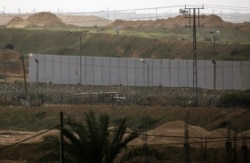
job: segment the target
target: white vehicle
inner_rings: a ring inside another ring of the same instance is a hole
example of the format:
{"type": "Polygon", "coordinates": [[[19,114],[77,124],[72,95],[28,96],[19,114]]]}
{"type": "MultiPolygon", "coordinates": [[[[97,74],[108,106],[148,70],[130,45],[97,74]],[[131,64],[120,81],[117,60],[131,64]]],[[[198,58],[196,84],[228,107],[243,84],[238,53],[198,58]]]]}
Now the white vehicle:
{"type": "Polygon", "coordinates": [[[84,93],[76,93],[75,96],[78,100],[83,101],[87,103],[90,102],[94,102],[99,103],[97,102],[114,103],[121,103],[126,102],[127,98],[122,96],[117,92],[88,92],[84,93]]]}
{"type": "Polygon", "coordinates": [[[105,92],[104,94],[105,98],[107,101],[118,102],[125,102],[126,101],[126,97],[121,96],[118,92],[105,92]]]}

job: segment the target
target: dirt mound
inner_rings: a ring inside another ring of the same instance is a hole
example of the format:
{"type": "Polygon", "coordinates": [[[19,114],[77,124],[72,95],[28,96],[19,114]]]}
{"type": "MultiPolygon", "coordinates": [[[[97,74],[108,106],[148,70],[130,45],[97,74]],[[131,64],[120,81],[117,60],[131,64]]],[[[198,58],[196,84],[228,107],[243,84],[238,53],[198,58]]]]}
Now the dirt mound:
{"type": "Polygon", "coordinates": [[[9,14],[5,13],[7,14],[0,14],[0,25],[3,26],[5,25],[13,19],[13,18],[18,17],[24,20],[28,18],[30,15],[31,14],[9,14]]]}
{"type": "Polygon", "coordinates": [[[163,19],[151,20],[139,20],[135,21],[129,20],[130,21],[121,20],[117,20],[110,24],[109,27],[113,27],[111,28],[117,27],[125,29],[132,28],[167,28],[171,28],[179,26],[184,26],[185,24],[185,17],[183,16],[178,16],[174,18],[163,19]]]}
{"type": "MultiPolygon", "coordinates": [[[[28,132],[9,130],[3,130],[1,131],[0,132],[0,144],[2,145],[6,145],[16,143],[26,139],[28,139],[27,140],[23,142],[25,144],[41,142],[42,141],[44,136],[53,135],[59,135],[59,130],[50,130],[48,133],[46,130],[42,130],[37,132],[28,132]],[[27,138],[31,138],[32,139],[29,139],[27,138]],[[32,138],[33,136],[35,138],[32,138]],[[37,135],[39,136],[36,136],[37,135]]],[[[143,145],[143,141],[139,138],[137,138],[130,142],[129,141],[129,145],[143,145]]],[[[126,131],[127,133],[131,133],[132,131],[132,130],[128,128],[126,131]]],[[[112,131],[114,128],[111,127],[109,130],[112,131]]],[[[129,135],[127,134],[125,134],[125,137],[129,135]]]]}
{"type": "Polygon", "coordinates": [[[0,144],[2,145],[6,145],[16,143],[28,138],[34,134],[36,132],[23,132],[19,131],[7,130],[3,130],[5,131],[0,131],[0,144]]]}
{"type": "Polygon", "coordinates": [[[168,18],[166,22],[165,23],[165,27],[169,27],[172,28],[182,26],[184,26],[186,21],[187,21],[185,17],[186,16],[179,15],[181,16],[178,16],[174,18],[168,18]]]}
{"type": "MultiPolygon", "coordinates": [[[[149,135],[151,135],[148,139],[148,143],[151,144],[162,144],[183,145],[181,144],[185,141],[184,140],[183,136],[185,135],[184,126],[185,125],[183,121],[172,121],[174,122],[169,122],[158,127],[153,130],[149,131],[148,132],[149,135]]],[[[209,132],[206,130],[200,127],[191,125],[188,125],[188,132],[190,137],[190,141],[193,142],[200,141],[200,137],[208,135],[209,132]]]]}
{"type": "Polygon", "coordinates": [[[218,117],[216,118],[204,127],[207,128],[209,130],[213,130],[219,128],[224,128],[229,125],[229,121],[235,118],[241,117],[243,121],[243,122],[242,124],[238,124],[242,122],[234,121],[235,124],[232,125],[240,125],[238,126],[242,125],[243,126],[247,124],[244,124],[245,121],[243,120],[244,116],[250,115],[249,114],[249,113],[243,109],[238,109],[237,111],[233,112],[225,113],[218,118],[218,117]]]}
{"type": "MultiPolygon", "coordinates": [[[[130,142],[129,141],[129,145],[143,145],[143,140],[142,142],[141,138],[136,138],[130,142]]],[[[126,128],[126,132],[125,130],[126,134],[125,132],[123,139],[129,136],[131,132],[132,133],[134,131],[129,128],[126,128]]],[[[109,127],[109,129],[107,130],[111,131],[111,135],[114,131],[115,133],[117,129],[114,127],[109,127]]]]}
{"type": "MultiPolygon", "coordinates": [[[[182,146],[184,142],[184,137],[185,133],[184,128],[185,125],[183,121],[173,121],[164,124],[158,127],[153,130],[147,132],[148,137],[147,138],[147,143],[150,144],[166,144],[176,146],[182,146]]],[[[192,145],[193,146],[200,144],[202,137],[202,141],[205,141],[205,138],[207,138],[207,146],[212,148],[219,147],[223,147],[228,139],[229,136],[230,140],[232,140],[235,135],[235,131],[231,130],[229,130],[226,128],[219,128],[215,130],[209,131],[201,127],[192,125],[188,125],[188,129],[189,141],[192,145]]],[[[250,132],[249,130],[236,134],[238,138],[249,136],[250,132]]],[[[241,144],[240,140],[239,142],[238,141],[239,145],[241,144]]]]}
{"type": "Polygon", "coordinates": [[[3,130],[1,131],[0,132],[0,144],[2,145],[6,145],[21,142],[25,144],[30,143],[34,143],[41,142],[44,136],[53,135],[59,135],[59,131],[57,130],[51,130],[47,132],[46,130],[42,130],[37,132],[25,132],[21,131],[7,130],[3,130]]]}
{"type": "Polygon", "coordinates": [[[230,27],[234,24],[232,23],[223,21],[219,16],[213,14],[211,15],[207,15],[203,17],[205,18],[201,19],[202,25],[204,25],[206,27],[230,27]]]}
{"type": "Polygon", "coordinates": [[[11,19],[6,25],[8,27],[16,27],[20,25],[22,26],[22,25],[25,21],[25,20],[19,17],[15,17],[11,19]]]}
{"type": "Polygon", "coordinates": [[[65,24],[55,15],[51,13],[47,12],[40,12],[42,13],[38,13],[31,16],[26,20],[29,25],[44,26],[64,26],[65,24]]]}
{"type": "Polygon", "coordinates": [[[96,26],[100,27],[107,26],[113,21],[107,19],[95,16],[86,16],[74,15],[58,14],[57,17],[61,19],[65,24],[72,25],[80,26],[85,27],[91,27],[96,26]]]}
{"type": "Polygon", "coordinates": [[[37,13],[30,16],[25,20],[19,20],[22,18],[14,18],[8,23],[7,23],[6,27],[13,28],[17,28],[34,27],[52,27],[61,26],[65,26],[65,22],[64,24],[61,19],[60,19],[55,15],[51,13],[47,12],[40,12],[42,13],[37,13]]]}
{"type": "MultiPolygon", "coordinates": [[[[165,144],[171,146],[183,146],[185,133],[184,129],[185,123],[182,121],[173,121],[164,124],[152,130],[147,131],[142,133],[139,137],[130,142],[129,141],[129,145],[143,145],[146,137],[146,143],[152,145],[161,144],[165,144]]],[[[188,125],[189,142],[195,147],[195,146],[199,147],[201,141],[205,141],[205,138],[207,138],[207,147],[211,148],[224,147],[225,143],[228,139],[228,135],[231,141],[234,135],[235,135],[235,131],[224,128],[220,128],[212,131],[208,131],[201,127],[192,125],[188,125]]],[[[51,135],[59,135],[59,130],[51,130],[49,131],[43,130],[36,132],[28,132],[9,130],[2,130],[0,133],[0,145],[6,145],[16,143],[21,141],[25,144],[30,144],[34,143],[41,142],[44,136],[51,135]],[[26,141],[22,141],[26,139],[26,141]]],[[[246,137],[250,135],[250,129],[237,134],[237,138],[246,137]]],[[[126,132],[130,133],[132,130],[127,127],[126,132]]],[[[114,127],[109,128],[110,131],[114,130],[114,127]]],[[[241,145],[242,141],[238,141],[238,145],[241,145]]],[[[247,140],[247,143],[250,143],[250,140],[247,140]]],[[[126,136],[129,134],[125,134],[125,138],[126,136]]]]}
{"type": "Polygon", "coordinates": [[[114,27],[129,28],[164,28],[171,28],[185,26],[186,18],[183,16],[181,15],[174,18],[163,19],[151,20],[143,20],[131,21],[117,20],[110,24],[110,27],[114,27]]]}
{"type": "MultiPolygon", "coordinates": [[[[167,28],[184,27],[185,25],[192,25],[192,21],[191,24],[189,24],[188,18],[183,15],[180,15],[173,18],[164,19],[150,20],[141,20],[133,21],[117,20],[110,24],[109,27],[113,27],[111,28],[117,27],[125,29],[132,28],[167,28]]],[[[226,22],[225,22],[218,16],[213,14],[205,16],[202,18],[200,20],[201,25],[203,25],[207,27],[227,27],[232,25],[232,23],[226,22]]]]}
{"type": "Polygon", "coordinates": [[[245,23],[241,23],[237,25],[238,30],[241,31],[245,32],[246,31],[250,31],[250,22],[243,22],[245,23]]]}
{"type": "Polygon", "coordinates": [[[222,138],[227,136],[228,134],[228,129],[224,128],[221,128],[214,130],[209,133],[208,136],[212,138],[222,138]]]}

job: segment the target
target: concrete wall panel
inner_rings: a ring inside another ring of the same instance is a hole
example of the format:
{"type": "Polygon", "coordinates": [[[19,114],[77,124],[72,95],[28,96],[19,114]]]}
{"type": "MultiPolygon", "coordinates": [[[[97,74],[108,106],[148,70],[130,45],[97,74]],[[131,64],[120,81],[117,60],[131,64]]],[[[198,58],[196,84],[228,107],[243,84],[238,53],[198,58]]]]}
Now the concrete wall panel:
{"type": "Polygon", "coordinates": [[[162,60],[160,59],[153,59],[152,62],[152,72],[151,70],[152,74],[152,80],[151,84],[154,86],[161,86],[162,84],[162,60]]]}
{"type": "Polygon", "coordinates": [[[233,68],[232,72],[233,70],[232,74],[233,73],[232,77],[233,75],[232,81],[233,79],[233,87],[232,89],[236,90],[240,90],[241,88],[241,79],[242,81],[241,74],[242,76],[241,71],[241,66],[242,62],[240,61],[234,61],[233,64],[233,68]]]}
{"type": "Polygon", "coordinates": [[[118,58],[111,58],[111,85],[117,85],[121,83],[119,83],[118,72],[119,74],[118,67],[118,58]]]}
{"type": "Polygon", "coordinates": [[[119,66],[118,73],[119,83],[122,85],[128,85],[128,59],[126,58],[119,58],[118,61],[119,66]]]}
{"type": "Polygon", "coordinates": [[[205,83],[204,88],[213,89],[214,89],[214,65],[212,61],[205,61],[205,66],[204,64],[205,70],[205,83]]]}
{"type": "Polygon", "coordinates": [[[170,60],[169,65],[170,63],[170,87],[178,87],[179,81],[179,61],[177,60],[170,60]]]}
{"type": "Polygon", "coordinates": [[[188,83],[187,81],[188,86],[187,84],[188,87],[193,87],[193,61],[191,60],[187,60],[187,65],[188,69],[187,67],[188,71],[187,70],[188,74],[187,77],[188,83]]]}
{"type": "Polygon", "coordinates": [[[110,66],[111,59],[108,57],[103,57],[102,60],[102,80],[103,78],[102,84],[105,85],[110,85],[111,81],[111,64],[110,66]]]}
{"type": "Polygon", "coordinates": [[[188,80],[188,65],[187,60],[179,60],[179,70],[178,85],[180,87],[187,87],[188,83],[186,82],[188,82],[187,78],[188,80]]]}
{"type": "Polygon", "coordinates": [[[78,59],[77,61],[78,56],[71,56],[69,59],[69,74],[70,84],[77,84],[79,81],[78,77],[79,79],[78,71],[79,73],[79,67],[77,67],[78,65],[77,63],[78,59]]]}
{"type": "Polygon", "coordinates": [[[52,66],[53,70],[53,75],[54,73],[53,78],[54,76],[53,81],[53,83],[59,84],[62,83],[62,78],[61,80],[62,76],[61,74],[62,72],[62,68],[61,70],[62,66],[62,60],[61,62],[62,56],[56,55],[53,57],[54,61],[53,59],[54,65],[52,66]]]}
{"type": "MultiPolygon", "coordinates": [[[[144,59],[143,63],[139,58],[92,57],[88,56],[81,57],[81,63],[78,56],[43,55],[35,54],[29,55],[29,82],[41,82],[61,84],[76,84],[80,83],[80,79],[82,79],[81,84],[92,85],[117,85],[142,86],[159,86],[161,85],[165,87],[193,87],[193,60],[180,60],[158,59],[144,59]],[[38,63],[34,61],[37,59],[38,63]]],[[[211,61],[197,60],[197,79],[198,87],[209,89],[213,89],[215,80],[216,89],[250,89],[250,61],[216,61],[216,65],[211,61]],[[216,71],[214,76],[214,67],[216,71]]]]}
{"type": "Polygon", "coordinates": [[[243,90],[250,89],[250,61],[242,61],[242,74],[241,72],[242,76],[242,82],[241,80],[242,84],[242,88],[243,90]]]}
{"type": "Polygon", "coordinates": [[[86,79],[83,80],[86,80],[86,85],[93,85],[94,83],[94,57],[86,57],[86,79]]]}
{"type": "Polygon", "coordinates": [[[147,65],[142,62],[138,59],[135,59],[135,63],[136,75],[136,86],[147,86],[147,65]]]}
{"type": "Polygon", "coordinates": [[[222,61],[217,61],[216,64],[216,89],[224,89],[224,84],[223,86],[224,82],[224,62],[222,61]]]}
{"type": "Polygon", "coordinates": [[[48,83],[52,82],[52,78],[53,74],[52,70],[53,68],[52,67],[53,63],[52,65],[53,56],[44,56],[45,62],[45,80],[43,80],[47,83],[48,83]]]}
{"type": "Polygon", "coordinates": [[[205,72],[206,74],[205,69],[205,61],[203,60],[197,60],[197,87],[202,88],[204,88],[205,84],[205,72]]]}
{"type": "Polygon", "coordinates": [[[162,86],[170,87],[170,61],[169,59],[166,59],[162,60],[162,86]]]}
{"type": "Polygon", "coordinates": [[[127,59],[128,65],[128,69],[127,74],[128,72],[128,77],[127,81],[128,79],[127,84],[128,86],[132,86],[136,85],[136,81],[135,78],[136,74],[135,67],[135,59],[129,58],[127,59]]]}
{"type": "Polygon", "coordinates": [[[103,68],[102,61],[102,57],[95,57],[94,60],[94,67],[93,65],[94,71],[94,75],[93,73],[94,77],[94,85],[102,85],[103,75],[102,66],[103,68]]]}
{"type": "Polygon", "coordinates": [[[62,84],[66,84],[69,83],[69,56],[63,56],[65,57],[61,57],[61,62],[62,66],[61,67],[61,82],[62,84]]]}
{"type": "Polygon", "coordinates": [[[224,74],[223,78],[224,82],[223,80],[223,85],[224,85],[223,89],[232,89],[233,87],[233,62],[231,61],[224,61],[224,71],[223,76],[224,74]]]}

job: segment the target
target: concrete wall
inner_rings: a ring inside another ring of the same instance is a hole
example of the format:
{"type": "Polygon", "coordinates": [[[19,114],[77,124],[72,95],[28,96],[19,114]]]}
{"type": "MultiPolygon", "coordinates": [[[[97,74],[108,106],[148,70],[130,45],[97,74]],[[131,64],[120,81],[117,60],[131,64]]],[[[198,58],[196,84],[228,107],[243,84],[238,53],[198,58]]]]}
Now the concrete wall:
{"type": "MultiPolygon", "coordinates": [[[[70,56],[48,55],[33,54],[29,56],[29,82],[34,83],[38,82],[41,83],[66,84],[77,84],[81,83],[83,85],[112,85],[135,86],[152,86],[175,87],[193,87],[193,60],[181,60],[159,59],[145,59],[142,63],[139,58],[102,57],[82,56],[70,56]],[[39,62],[35,62],[36,59],[39,62]]],[[[239,90],[250,89],[250,61],[216,61],[215,65],[213,61],[199,60],[197,62],[197,87],[206,89],[231,90],[239,90]]]]}

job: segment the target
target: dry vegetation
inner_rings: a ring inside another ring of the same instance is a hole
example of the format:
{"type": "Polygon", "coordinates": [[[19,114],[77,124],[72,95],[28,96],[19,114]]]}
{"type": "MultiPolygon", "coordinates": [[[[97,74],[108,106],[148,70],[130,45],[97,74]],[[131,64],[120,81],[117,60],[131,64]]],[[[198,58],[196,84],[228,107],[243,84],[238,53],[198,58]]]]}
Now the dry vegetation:
{"type": "MultiPolygon", "coordinates": [[[[250,124],[250,120],[247,119],[250,115],[250,111],[243,109],[239,109],[234,110],[228,109],[218,110],[220,109],[194,108],[186,108],[164,107],[121,106],[93,105],[76,106],[72,105],[70,106],[48,106],[27,108],[19,107],[9,107],[1,108],[0,112],[1,114],[1,127],[5,131],[0,131],[1,135],[13,135],[10,133],[18,133],[21,135],[31,135],[59,124],[59,113],[62,111],[65,115],[65,119],[72,117],[79,120],[82,118],[84,113],[91,111],[95,112],[96,114],[107,113],[114,120],[125,117],[129,118],[128,125],[132,130],[143,128],[143,118],[146,118],[147,127],[149,135],[161,135],[184,136],[184,122],[186,118],[187,111],[189,111],[190,136],[192,137],[209,136],[226,137],[228,133],[227,132],[227,127],[237,130],[239,134],[242,133],[248,132],[250,124]],[[28,131],[36,131],[34,132],[15,132],[10,130],[19,130],[24,129],[28,131]]],[[[151,137],[148,141],[149,144],[159,144],[159,142],[164,141],[164,143],[168,144],[168,140],[164,137],[162,140],[151,137]]],[[[38,141],[39,139],[35,138],[34,140],[38,141]]],[[[16,139],[18,142],[20,139],[16,139]]]]}
{"type": "MultiPolygon", "coordinates": [[[[12,153],[14,157],[20,160],[33,160],[37,155],[36,146],[41,140],[42,136],[49,134],[58,134],[59,130],[52,130],[38,136],[37,135],[58,124],[59,124],[59,113],[64,112],[64,118],[73,117],[80,120],[86,112],[92,111],[97,114],[106,113],[115,121],[121,118],[128,117],[128,131],[134,130],[143,129],[143,118],[146,117],[147,135],[147,145],[154,146],[161,148],[165,146],[169,147],[182,147],[184,132],[184,123],[187,111],[189,109],[189,125],[188,127],[191,145],[193,147],[200,148],[200,137],[208,138],[207,148],[211,149],[218,148],[224,148],[224,144],[227,139],[228,133],[227,127],[229,126],[233,129],[238,128],[238,137],[249,135],[250,133],[247,129],[250,124],[249,115],[250,117],[250,112],[243,109],[230,110],[230,109],[223,110],[202,108],[184,108],[162,107],[118,106],[95,105],[83,106],[72,106],[52,106],[27,108],[19,107],[5,107],[0,109],[0,122],[1,126],[0,137],[0,149],[6,145],[10,145],[34,136],[36,137],[20,143],[23,145],[17,145],[7,149],[0,151],[0,160],[5,158],[10,158],[12,153]],[[33,156],[24,151],[28,149],[32,149],[33,156]],[[23,152],[19,153],[15,153],[14,151],[22,149],[23,152]]],[[[130,145],[143,145],[144,136],[143,135],[131,142],[130,145]]],[[[238,141],[238,147],[241,147],[241,141],[238,141]]],[[[231,136],[234,135],[234,131],[230,130],[231,136]]]]}
{"type": "MultiPolygon", "coordinates": [[[[98,114],[106,111],[112,118],[130,117],[129,124],[132,130],[142,127],[142,119],[146,116],[148,120],[148,135],[156,135],[148,137],[148,144],[163,144],[182,143],[183,139],[163,138],[156,137],[159,135],[184,136],[184,123],[187,111],[188,109],[190,114],[189,125],[190,136],[195,137],[207,136],[209,138],[226,137],[228,134],[227,126],[240,131],[239,136],[243,134],[249,136],[250,116],[250,111],[244,109],[224,110],[201,108],[187,108],[145,107],[117,106],[118,107],[101,106],[51,106],[35,108],[26,108],[4,107],[0,107],[0,145],[11,144],[42,132],[46,129],[58,124],[59,112],[63,111],[65,115],[80,119],[83,113],[91,110],[98,114]],[[18,130],[27,130],[30,132],[18,131],[18,130]]],[[[108,20],[95,17],[83,17],[67,15],[55,15],[48,13],[39,13],[32,15],[22,15],[19,17],[7,15],[0,18],[6,27],[11,28],[69,26],[105,26],[109,28],[119,27],[121,29],[151,30],[154,29],[173,29],[185,24],[185,19],[181,16],[165,20],[147,21],[127,21],[119,20],[112,22],[108,20]]],[[[166,51],[176,51],[169,56],[176,58],[185,58],[186,56],[182,56],[184,51],[191,52],[191,42],[175,40],[174,41],[149,39],[133,37],[124,37],[102,34],[87,34],[82,37],[86,40],[90,42],[94,40],[96,47],[94,50],[90,48],[90,51],[95,51],[97,56],[101,51],[108,49],[114,49],[114,54],[117,53],[122,56],[135,57],[139,57],[145,55],[145,53],[151,53],[143,57],[159,58],[165,47],[166,50],[166,44],[171,47],[177,47],[174,49],[169,49],[166,51]],[[127,39],[130,44],[115,44],[118,42],[122,42],[127,39]],[[138,46],[131,47],[135,42],[145,46],[138,47],[138,46]],[[106,44],[106,40],[110,40],[114,47],[106,44]]],[[[9,65],[7,71],[8,80],[15,80],[18,75],[22,78],[22,66],[19,59],[20,53],[7,49],[0,51],[0,61],[8,61],[9,65]]],[[[250,22],[235,24],[228,22],[223,22],[218,16],[213,15],[206,16],[203,22],[209,28],[234,28],[239,31],[250,32],[250,22]]],[[[245,45],[228,45],[223,43],[218,45],[218,49],[223,50],[228,54],[234,50],[245,54],[249,54],[249,44],[245,45]]],[[[0,161],[4,163],[10,163],[1,159],[9,158],[8,152],[0,152],[0,161]]],[[[204,50],[204,57],[207,53],[205,49],[209,49],[211,43],[201,43],[204,45],[199,50],[204,50]]],[[[42,135],[23,143],[36,143],[40,141],[42,135]]],[[[139,146],[143,141],[141,137],[131,143],[139,146]]],[[[210,147],[218,146],[222,147],[224,142],[209,144],[210,147]]],[[[6,72],[4,64],[0,64],[0,73],[6,72]]],[[[28,158],[27,153],[23,153],[23,156],[19,156],[19,160],[23,160],[24,158],[28,158]]],[[[54,134],[59,132],[52,130],[50,133],[54,134]]],[[[79,44],[77,38],[75,44],[79,44]]],[[[199,141],[197,138],[191,141],[199,141]]],[[[86,43],[85,48],[89,48],[86,43]]],[[[32,149],[34,147],[27,147],[32,149]]]]}

